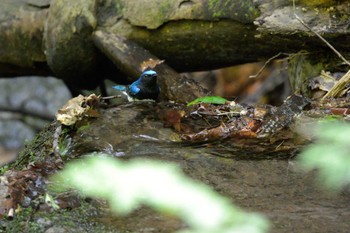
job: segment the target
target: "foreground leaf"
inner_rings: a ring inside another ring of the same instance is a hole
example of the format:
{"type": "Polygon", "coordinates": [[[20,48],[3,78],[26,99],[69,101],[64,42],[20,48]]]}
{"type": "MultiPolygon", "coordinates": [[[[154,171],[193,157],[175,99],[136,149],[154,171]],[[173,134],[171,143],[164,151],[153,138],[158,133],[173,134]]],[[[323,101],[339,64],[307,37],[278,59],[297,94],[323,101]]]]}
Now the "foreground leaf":
{"type": "Polygon", "coordinates": [[[55,182],[62,187],[62,183],[65,184],[65,188],[73,187],[78,189],[86,195],[101,198],[107,199],[114,211],[119,214],[127,214],[141,205],[145,204],[158,211],[177,216],[181,219],[188,225],[190,229],[182,232],[196,232],[200,233],[211,232],[250,232],[255,233],[266,232],[268,227],[268,222],[261,216],[257,214],[248,214],[231,205],[229,200],[220,196],[207,186],[193,181],[185,176],[176,166],[155,161],[135,160],[127,163],[113,159],[97,157],[69,164],[64,171],[54,177],[55,182]]]}
{"type": "Polygon", "coordinates": [[[300,165],[306,170],[317,169],[319,174],[318,179],[327,187],[333,189],[340,189],[340,188],[350,184],[350,146],[349,142],[350,128],[350,124],[329,122],[318,125],[316,129],[315,133],[319,138],[317,142],[307,148],[300,154],[299,159],[300,165]]]}

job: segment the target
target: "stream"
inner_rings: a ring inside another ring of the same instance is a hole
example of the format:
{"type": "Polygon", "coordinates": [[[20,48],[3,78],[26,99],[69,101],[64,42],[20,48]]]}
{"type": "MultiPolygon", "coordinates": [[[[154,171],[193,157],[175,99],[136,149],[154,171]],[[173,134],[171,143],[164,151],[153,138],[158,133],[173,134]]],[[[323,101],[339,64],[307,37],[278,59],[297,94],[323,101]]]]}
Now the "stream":
{"type": "MultiPolygon", "coordinates": [[[[273,159],[270,154],[268,159],[249,159],[249,156],[254,157],[257,151],[241,150],[232,142],[228,141],[224,143],[226,150],[221,148],[220,153],[227,153],[227,156],[216,156],[215,145],[205,144],[193,146],[179,143],[173,130],[164,127],[158,119],[154,103],[137,103],[107,109],[84,130],[77,135],[73,136],[68,154],[73,155],[79,155],[96,151],[103,151],[121,159],[144,158],[154,159],[174,163],[180,166],[187,175],[214,188],[217,192],[231,199],[233,203],[246,210],[262,213],[269,218],[272,224],[271,232],[348,232],[350,228],[350,189],[338,193],[325,190],[315,180],[315,172],[304,173],[300,170],[293,154],[288,154],[284,157],[289,159],[273,159]],[[242,159],[240,153],[245,154],[246,159],[242,159]]],[[[164,217],[155,214],[146,208],[142,208],[130,216],[121,218],[113,218],[107,221],[123,232],[170,232],[181,227],[181,223],[173,219],[164,219],[164,217]]]]}
{"type": "MultiPolygon", "coordinates": [[[[95,152],[103,152],[118,159],[127,160],[138,158],[144,158],[174,163],[178,165],[189,177],[208,185],[222,195],[230,199],[232,203],[249,212],[257,212],[263,214],[271,221],[271,232],[296,232],[300,233],[319,232],[349,232],[350,226],[350,189],[344,189],[340,192],[330,192],[317,183],[315,178],[316,172],[305,173],[299,169],[297,162],[297,150],[285,150],[275,152],[260,150],[258,146],[242,147],[237,141],[230,139],[217,143],[203,143],[195,144],[180,142],[178,134],[170,128],[166,128],[159,117],[160,111],[157,103],[147,101],[110,106],[100,110],[100,116],[89,120],[85,126],[62,138],[61,146],[66,148],[60,152],[63,157],[68,160],[88,154],[93,156],[95,152]]],[[[49,211],[42,209],[26,217],[17,218],[13,221],[1,221],[0,232],[20,232],[14,226],[16,220],[20,223],[20,230],[26,229],[30,232],[43,232],[47,233],[60,232],[170,232],[184,228],[184,224],[174,217],[159,215],[145,206],[124,217],[116,216],[110,213],[106,204],[101,201],[89,201],[81,204],[72,197],[68,197],[67,202],[70,206],[65,210],[49,211]]],[[[40,146],[39,150],[50,159],[52,152],[52,139],[53,131],[47,131],[48,138],[41,135],[36,141],[40,146]]],[[[32,149],[30,146],[24,150],[30,155],[32,149]]],[[[52,123],[51,128],[57,127],[59,123],[52,123]]]]}

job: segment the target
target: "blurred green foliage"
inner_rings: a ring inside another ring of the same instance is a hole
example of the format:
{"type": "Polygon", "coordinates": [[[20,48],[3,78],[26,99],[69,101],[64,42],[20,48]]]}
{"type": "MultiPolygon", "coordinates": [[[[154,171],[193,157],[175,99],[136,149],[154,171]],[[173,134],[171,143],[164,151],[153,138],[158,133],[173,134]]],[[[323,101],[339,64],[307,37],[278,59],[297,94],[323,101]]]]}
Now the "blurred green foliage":
{"type": "Polygon", "coordinates": [[[172,164],[161,162],[145,160],[133,160],[127,162],[99,156],[73,162],[67,165],[63,171],[53,177],[53,181],[64,190],[72,187],[78,189],[85,195],[93,197],[106,199],[110,204],[113,211],[118,214],[127,214],[138,207],[145,204],[162,213],[171,214],[180,218],[189,228],[179,232],[194,233],[228,233],[241,232],[258,233],[267,232],[269,225],[268,221],[263,217],[258,214],[252,213],[246,213],[231,204],[229,200],[221,196],[205,185],[194,181],[186,177],[179,168],[172,164]]]}
{"type": "Polygon", "coordinates": [[[313,144],[306,148],[298,157],[301,167],[307,170],[317,169],[319,180],[327,187],[331,189],[339,189],[344,186],[350,184],[350,125],[346,123],[335,122],[333,121],[324,122],[320,123],[314,130],[318,140],[313,144]]]}

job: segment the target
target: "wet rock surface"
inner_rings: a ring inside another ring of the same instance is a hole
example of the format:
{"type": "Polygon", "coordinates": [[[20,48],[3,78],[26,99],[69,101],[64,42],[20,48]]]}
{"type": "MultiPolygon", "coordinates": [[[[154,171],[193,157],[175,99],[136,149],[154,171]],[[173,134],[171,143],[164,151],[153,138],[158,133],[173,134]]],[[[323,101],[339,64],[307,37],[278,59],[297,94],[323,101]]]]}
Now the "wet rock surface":
{"type": "MultiPolygon", "coordinates": [[[[138,102],[113,107],[100,111],[101,116],[90,120],[86,126],[79,129],[75,133],[65,137],[67,149],[64,159],[72,159],[87,153],[103,151],[118,159],[149,158],[178,164],[190,177],[211,186],[222,195],[230,198],[233,203],[249,211],[260,212],[266,215],[272,223],[272,232],[347,232],[350,225],[350,200],[349,189],[339,193],[330,193],[323,189],[315,183],[315,173],[302,173],[293,159],[273,159],[273,153],[268,154],[269,159],[252,160],[247,157],[243,160],[239,153],[253,157],[258,154],[258,150],[238,147],[233,141],[228,140],[221,144],[223,149],[219,150],[220,154],[225,154],[228,156],[218,156],[217,144],[202,144],[192,145],[179,142],[179,137],[172,129],[163,127],[163,122],[159,120],[160,113],[155,102],[138,102]]],[[[127,217],[112,216],[105,207],[105,203],[87,202],[83,201],[84,205],[90,205],[85,210],[80,207],[73,208],[73,212],[80,213],[70,219],[79,218],[70,225],[64,225],[63,209],[50,214],[49,220],[55,223],[43,228],[49,232],[59,232],[52,229],[81,229],[81,233],[88,229],[93,229],[97,232],[171,232],[182,227],[182,223],[177,220],[167,216],[161,216],[146,208],[142,208],[127,217]],[[99,206],[96,211],[93,206],[99,206]]],[[[296,156],[287,150],[279,153],[286,153],[285,158],[296,156]]],[[[45,138],[47,143],[54,138],[45,138]]],[[[54,124],[50,127],[55,128],[59,124],[54,124]]]]}
{"type": "MultiPolygon", "coordinates": [[[[295,160],[277,160],[273,159],[267,160],[235,160],[233,154],[230,159],[216,156],[211,145],[185,146],[178,142],[173,141],[175,135],[172,130],[164,128],[157,118],[157,114],[152,105],[142,104],[136,105],[132,104],[125,108],[116,108],[107,110],[100,119],[90,125],[91,127],[75,138],[75,152],[79,149],[90,147],[114,154],[126,158],[145,157],[179,164],[186,173],[193,178],[211,186],[223,195],[230,197],[233,202],[245,209],[262,212],[268,216],[273,224],[272,232],[346,232],[350,225],[346,222],[350,219],[349,190],[339,194],[330,194],[315,184],[314,173],[305,174],[298,170],[295,160]]],[[[143,215],[141,211],[137,217],[139,227],[151,224],[146,221],[153,217],[143,215]]],[[[244,153],[253,157],[256,152],[245,149],[243,151],[221,150],[221,153],[244,153]]],[[[135,218],[131,221],[123,221],[118,224],[131,226],[130,230],[137,230],[134,224],[135,218]]],[[[236,147],[233,143],[230,147],[236,147]]],[[[162,222],[156,225],[162,226],[162,222]]]]}

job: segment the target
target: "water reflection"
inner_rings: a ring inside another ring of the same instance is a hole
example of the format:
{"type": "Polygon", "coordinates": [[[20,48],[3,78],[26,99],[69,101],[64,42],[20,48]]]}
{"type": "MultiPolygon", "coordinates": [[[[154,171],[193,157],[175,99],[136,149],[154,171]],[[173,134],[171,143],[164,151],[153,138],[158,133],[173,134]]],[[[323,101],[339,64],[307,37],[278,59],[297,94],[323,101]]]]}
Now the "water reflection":
{"type": "MultiPolygon", "coordinates": [[[[189,145],[171,140],[174,133],[171,129],[165,128],[159,120],[157,112],[153,103],[142,103],[103,110],[100,118],[93,120],[83,133],[84,137],[74,137],[74,147],[71,151],[77,155],[91,151],[109,151],[112,156],[124,155],[120,159],[146,158],[175,163],[181,167],[187,175],[212,187],[221,194],[230,198],[232,202],[249,211],[260,212],[266,215],[271,221],[273,225],[272,232],[345,232],[349,229],[350,209],[350,196],[348,191],[338,194],[330,194],[315,183],[315,176],[314,172],[302,173],[292,158],[296,155],[296,151],[267,152],[269,159],[248,159],[259,153],[252,147],[242,148],[231,142],[231,146],[226,143],[189,145]],[[284,154],[284,158],[291,159],[274,159],[273,155],[284,154]],[[226,156],[216,156],[222,153],[226,156]],[[246,159],[242,159],[243,154],[246,159]]],[[[182,225],[177,221],[157,221],[164,218],[149,212],[149,210],[142,208],[126,218],[111,216],[106,217],[101,221],[110,223],[116,228],[131,232],[135,232],[145,229],[153,229],[149,232],[168,232],[172,229],[179,229],[182,225]]]]}

